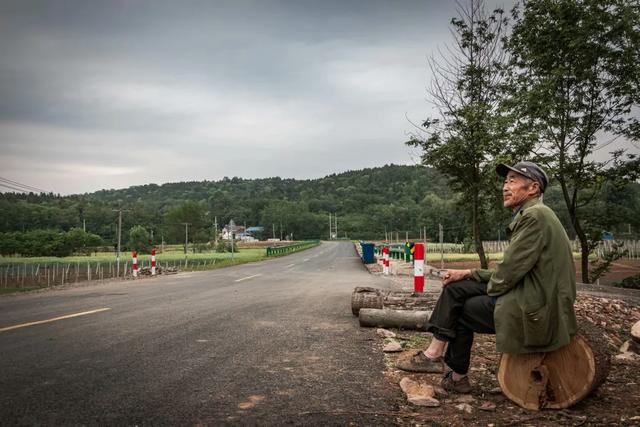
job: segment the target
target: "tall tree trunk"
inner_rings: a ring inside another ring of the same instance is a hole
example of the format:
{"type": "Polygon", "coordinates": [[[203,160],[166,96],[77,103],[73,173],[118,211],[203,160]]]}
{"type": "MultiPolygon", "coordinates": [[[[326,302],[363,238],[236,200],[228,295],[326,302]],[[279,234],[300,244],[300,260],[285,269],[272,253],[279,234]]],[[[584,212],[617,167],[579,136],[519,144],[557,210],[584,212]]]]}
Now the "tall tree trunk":
{"type": "Polygon", "coordinates": [[[590,283],[589,272],[589,261],[588,259],[590,250],[589,249],[589,243],[587,237],[582,229],[580,224],[574,212],[570,214],[574,229],[577,235],[580,242],[581,250],[581,281],[584,283],[590,283]]]}
{"type": "Polygon", "coordinates": [[[479,199],[477,193],[473,196],[472,219],[472,226],[475,248],[480,260],[481,268],[486,269],[488,268],[488,264],[487,260],[482,243],[481,239],[479,221],[479,199]]]}

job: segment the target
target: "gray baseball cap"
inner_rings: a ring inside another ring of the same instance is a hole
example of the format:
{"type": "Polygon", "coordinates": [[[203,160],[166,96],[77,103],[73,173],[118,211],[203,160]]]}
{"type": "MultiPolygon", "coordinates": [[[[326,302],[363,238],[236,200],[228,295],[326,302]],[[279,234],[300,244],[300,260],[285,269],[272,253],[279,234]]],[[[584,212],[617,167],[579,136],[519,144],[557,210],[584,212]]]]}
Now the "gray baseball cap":
{"type": "Polygon", "coordinates": [[[505,177],[510,170],[539,183],[540,190],[543,194],[548,184],[548,175],[538,165],[532,162],[525,161],[521,161],[512,166],[500,163],[496,167],[496,171],[500,176],[505,177]]]}

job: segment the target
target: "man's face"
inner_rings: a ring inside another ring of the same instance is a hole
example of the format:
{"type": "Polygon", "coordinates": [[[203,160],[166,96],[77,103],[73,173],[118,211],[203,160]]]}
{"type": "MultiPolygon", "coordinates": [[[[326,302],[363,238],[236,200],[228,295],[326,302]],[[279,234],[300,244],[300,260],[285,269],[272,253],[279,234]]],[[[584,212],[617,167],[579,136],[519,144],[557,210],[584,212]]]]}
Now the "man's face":
{"type": "Polygon", "coordinates": [[[503,206],[514,211],[527,201],[537,196],[538,194],[538,183],[535,182],[519,174],[512,171],[509,171],[504,181],[503,188],[503,206]]]}

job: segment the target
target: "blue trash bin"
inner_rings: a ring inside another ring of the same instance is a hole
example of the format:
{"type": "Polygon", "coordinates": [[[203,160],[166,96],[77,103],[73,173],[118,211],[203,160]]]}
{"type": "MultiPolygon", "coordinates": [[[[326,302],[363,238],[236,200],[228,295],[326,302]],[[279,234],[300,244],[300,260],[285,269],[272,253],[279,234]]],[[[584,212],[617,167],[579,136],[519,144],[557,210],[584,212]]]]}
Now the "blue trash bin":
{"type": "Polygon", "coordinates": [[[362,257],[363,263],[368,264],[376,263],[375,262],[374,249],[375,245],[372,243],[365,242],[361,242],[362,252],[362,257]]]}

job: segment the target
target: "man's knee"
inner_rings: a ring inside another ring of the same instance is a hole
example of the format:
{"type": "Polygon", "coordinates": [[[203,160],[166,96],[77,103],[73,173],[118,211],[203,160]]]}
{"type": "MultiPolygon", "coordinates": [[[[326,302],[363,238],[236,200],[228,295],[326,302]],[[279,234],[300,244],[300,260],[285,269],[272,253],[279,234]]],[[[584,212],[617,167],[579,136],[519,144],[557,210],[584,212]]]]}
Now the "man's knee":
{"type": "Polygon", "coordinates": [[[453,282],[444,287],[442,291],[443,294],[447,294],[456,298],[463,297],[467,295],[472,295],[476,294],[475,288],[478,283],[468,279],[457,281],[458,282],[453,282]]]}

